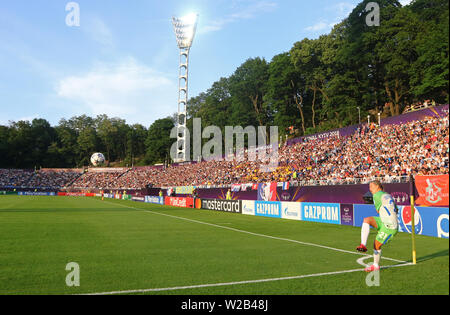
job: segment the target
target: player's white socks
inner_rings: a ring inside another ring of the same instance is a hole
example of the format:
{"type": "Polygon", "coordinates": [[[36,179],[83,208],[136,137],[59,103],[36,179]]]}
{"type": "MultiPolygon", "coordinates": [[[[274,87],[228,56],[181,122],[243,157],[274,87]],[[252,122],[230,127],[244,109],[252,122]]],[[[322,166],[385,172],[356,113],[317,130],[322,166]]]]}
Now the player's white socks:
{"type": "Polygon", "coordinates": [[[370,225],[367,223],[363,223],[361,231],[361,245],[362,243],[365,247],[367,245],[368,235],[369,237],[370,231],[370,225]]]}
{"type": "Polygon", "coordinates": [[[379,267],[379,263],[381,258],[381,251],[382,253],[381,249],[379,250],[374,250],[374,255],[373,253],[374,261],[374,265],[375,267],[379,267]]]}

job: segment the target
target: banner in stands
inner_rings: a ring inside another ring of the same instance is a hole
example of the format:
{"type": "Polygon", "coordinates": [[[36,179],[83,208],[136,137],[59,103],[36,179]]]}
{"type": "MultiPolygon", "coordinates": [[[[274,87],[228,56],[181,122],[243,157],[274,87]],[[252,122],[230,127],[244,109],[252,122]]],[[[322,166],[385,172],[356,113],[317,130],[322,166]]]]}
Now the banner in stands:
{"type": "Polygon", "coordinates": [[[175,193],[181,195],[191,195],[193,193],[194,187],[192,186],[182,186],[180,187],[176,187],[175,189],[175,193]]]}
{"type": "MultiPolygon", "coordinates": [[[[276,192],[276,201],[287,202],[309,202],[330,203],[353,204],[364,204],[364,195],[369,192],[369,184],[351,185],[331,185],[326,186],[298,186],[291,185],[286,191],[281,187],[277,187],[276,192]]],[[[395,199],[398,205],[410,205],[409,188],[409,183],[394,183],[384,185],[387,192],[391,194],[395,199]]],[[[205,199],[226,199],[228,188],[198,188],[198,197],[205,199]]],[[[232,199],[247,200],[258,200],[258,190],[259,184],[255,184],[253,189],[242,190],[238,192],[232,192],[232,199]]],[[[152,193],[148,193],[148,195],[158,195],[159,190],[152,193]]]]}
{"type": "Polygon", "coordinates": [[[426,206],[449,206],[449,175],[437,175],[435,176],[416,176],[415,179],[416,188],[420,197],[416,200],[416,204],[426,206]]]}
{"type": "Polygon", "coordinates": [[[257,196],[257,200],[262,201],[276,201],[277,199],[277,183],[275,182],[273,183],[260,183],[258,186],[257,196]]]}
{"type": "Polygon", "coordinates": [[[242,201],[242,214],[247,215],[255,215],[255,201],[243,200],[242,201]]]}
{"type": "Polygon", "coordinates": [[[209,199],[202,199],[201,202],[201,207],[202,209],[218,211],[236,213],[242,213],[242,205],[241,201],[237,200],[231,200],[209,199]]]}
{"type": "Polygon", "coordinates": [[[262,216],[276,218],[281,218],[282,213],[281,208],[281,202],[260,201],[255,201],[255,215],[258,216],[262,216]]]}
{"type": "Polygon", "coordinates": [[[18,195],[21,196],[56,196],[56,193],[54,192],[18,192],[18,195]]]}
{"type": "Polygon", "coordinates": [[[304,137],[304,141],[310,141],[321,140],[331,138],[339,138],[340,136],[340,131],[338,130],[331,130],[333,131],[329,131],[316,134],[310,136],[306,136],[304,137]]]}
{"type": "Polygon", "coordinates": [[[155,196],[145,196],[145,202],[148,203],[164,205],[164,199],[163,197],[155,196]]]}
{"type": "Polygon", "coordinates": [[[165,205],[173,206],[178,207],[193,208],[193,204],[194,202],[193,198],[173,197],[165,197],[165,205]]]}
{"type": "MultiPolygon", "coordinates": [[[[441,238],[449,238],[449,208],[439,207],[415,207],[415,224],[414,229],[416,234],[420,235],[424,235],[441,238]]],[[[398,215],[399,219],[399,231],[404,232],[411,233],[413,228],[412,223],[411,206],[400,206],[398,215]]],[[[354,205],[355,222],[355,226],[359,227],[361,226],[365,217],[379,216],[373,205],[354,205]]]]}
{"type": "Polygon", "coordinates": [[[301,210],[302,220],[307,221],[324,223],[335,224],[340,224],[340,216],[341,218],[340,209],[340,204],[334,203],[301,203],[301,210]]]}
{"type": "Polygon", "coordinates": [[[297,220],[301,220],[301,205],[300,203],[292,202],[281,202],[282,212],[281,218],[286,219],[297,220]]]}
{"type": "Polygon", "coordinates": [[[341,223],[342,225],[346,225],[353,226],[354,224],[354,211],[353,204],[341,204],[340,208],[341,210],[341,214],[340,212],[341,218],[341,223]]]}

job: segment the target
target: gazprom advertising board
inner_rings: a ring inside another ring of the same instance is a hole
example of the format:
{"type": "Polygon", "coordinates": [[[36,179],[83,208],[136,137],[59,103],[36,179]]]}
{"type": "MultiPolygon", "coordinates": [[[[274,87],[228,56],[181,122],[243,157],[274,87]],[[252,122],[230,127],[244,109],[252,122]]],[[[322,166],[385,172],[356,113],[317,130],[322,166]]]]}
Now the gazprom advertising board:
{"type": "Polygon", "coordinates": [[[255,215],[255,201],[251,201],[243,200],[242,203],[242,214],[247,215],[255,215]]]}
{"type": "Polygon", "coordinates": [[[255,215],[258,216],[262,216],[276,218],[281,218],[282,213],[281,208],[281,202],[260,201],[255,201],[255,215]]]}
{"type": "Polygon", "coordinates": [[[301,204],[297,202],[281,202],[282,212],[282,216],[280,216],[284,219],[297,220],[301,220],[301,204]]]}
{"type": "Polygon", "coordinates": [[[341,217],[340,208],[340,204],[334,203],[314,203],[302,202],[301,205],[301,217],[303,221],[308,221],[313,222],[335,224],[340,224],[340,215],[341,217]]]}

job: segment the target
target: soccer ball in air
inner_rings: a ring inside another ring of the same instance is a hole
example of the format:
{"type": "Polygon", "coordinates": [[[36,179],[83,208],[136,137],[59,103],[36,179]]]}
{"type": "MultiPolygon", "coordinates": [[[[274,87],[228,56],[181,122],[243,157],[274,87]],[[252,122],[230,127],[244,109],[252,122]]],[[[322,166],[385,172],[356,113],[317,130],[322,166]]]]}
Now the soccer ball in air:
{"type": "Polygon", "coordinates": [[[101,153],[94,153],[91,157],[91,161],[92,165],[96,166],[100,166],[101,165],[105,162],[105,158],[103,154],[101,153]]]}

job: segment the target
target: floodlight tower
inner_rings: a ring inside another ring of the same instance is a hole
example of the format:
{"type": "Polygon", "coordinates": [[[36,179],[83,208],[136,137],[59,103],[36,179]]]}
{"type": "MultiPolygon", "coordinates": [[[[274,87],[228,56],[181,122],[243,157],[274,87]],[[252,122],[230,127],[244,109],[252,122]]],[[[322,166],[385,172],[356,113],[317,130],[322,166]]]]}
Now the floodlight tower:
{"type": "Polygon", "coordinates": [[[187,160],[186,151],[186,133],[188,90],[188,80],[189,58],[189,54],[195,34],[197,25],[198,15],[196,14],[192,14],[181,18],[177,18],[173,17],[172,20],[178,46],[180,50],[179,78],[178,105],[178,113],[176,127],[177,125],[177,154],[175,162],[183,162],[187,160]]]}

